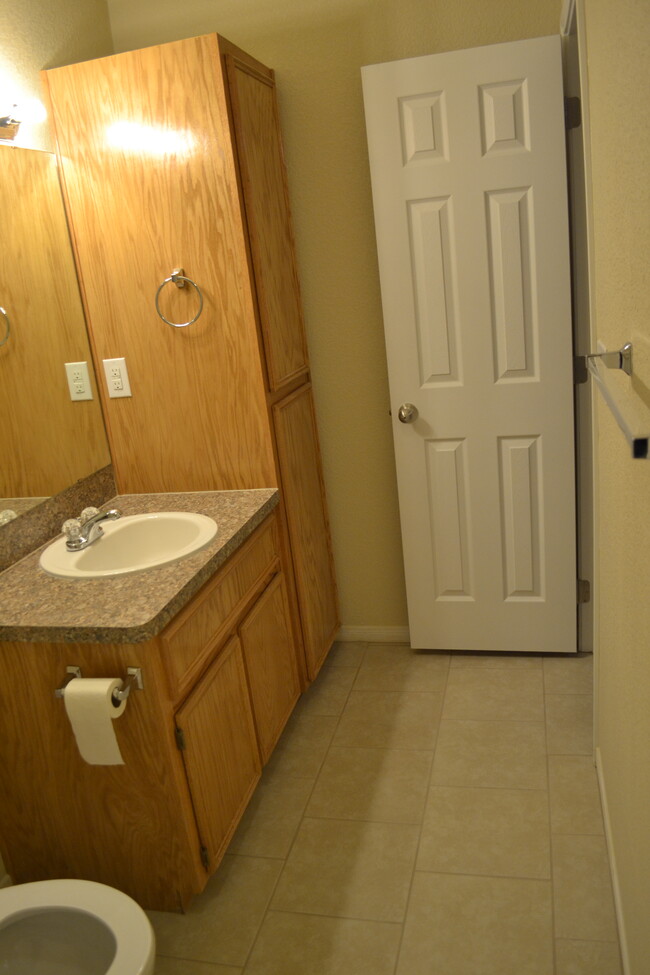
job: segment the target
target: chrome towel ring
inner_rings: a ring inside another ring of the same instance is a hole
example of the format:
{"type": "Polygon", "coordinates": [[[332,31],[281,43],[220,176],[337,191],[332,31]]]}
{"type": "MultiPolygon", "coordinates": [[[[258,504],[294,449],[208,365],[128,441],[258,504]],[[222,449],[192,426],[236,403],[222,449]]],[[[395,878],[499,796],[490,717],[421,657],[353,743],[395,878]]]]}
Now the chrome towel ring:
{"type": "Polygon", "coordinates": [[[10,333],[10,323],[8,314],[4,308],[0,306],[0,314],[4,315],[5,323],[5,329],[6,329],[4,337],[0,341],[0,347],[6,343],[9,337],[10,333]]]}
{"type": "Polygon", "coordinates": [[[184,268],[177,268],[172,271],[171,275],[164,280],[157,289],[155,297],[155,307],[159,316],[164,322],[173,327],[178,328],[186,327],[195,323],[201,314],[203,307],[203,298],[202,293],[198,285],[192,280],[184,275],[184,268]],[[187,322],[177,323],[171,321],[164,316],[161,311],[159,305],[159,295],[164,286],[171,282],[179,288],[184,288],[186,282],[192,286],[197,292],[199,299],[199,307],[195,316],[187,322]]]}

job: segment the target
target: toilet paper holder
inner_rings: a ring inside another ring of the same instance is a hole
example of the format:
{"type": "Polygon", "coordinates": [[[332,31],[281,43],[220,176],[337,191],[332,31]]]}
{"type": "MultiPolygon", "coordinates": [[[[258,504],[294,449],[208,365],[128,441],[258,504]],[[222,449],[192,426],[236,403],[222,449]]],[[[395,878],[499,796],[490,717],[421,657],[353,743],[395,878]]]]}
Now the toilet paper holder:
{"type": "MultiPolygon", "coordinates": [[[[122,687],[115,690],[112,695],[113,703],[117,706],[129,696],[130,692],[133,687],[143,690],[143,681],[141,668],[129,667],[127,670],[127,675],[122,683],[122,687]]],[[[77,666],[66,666],[66,673],[67,676],[62,686],[55,690],[55,696],[62,698],[64,695],[65,688],[73,679],[82,677],[81,669],[77,666]]]]}

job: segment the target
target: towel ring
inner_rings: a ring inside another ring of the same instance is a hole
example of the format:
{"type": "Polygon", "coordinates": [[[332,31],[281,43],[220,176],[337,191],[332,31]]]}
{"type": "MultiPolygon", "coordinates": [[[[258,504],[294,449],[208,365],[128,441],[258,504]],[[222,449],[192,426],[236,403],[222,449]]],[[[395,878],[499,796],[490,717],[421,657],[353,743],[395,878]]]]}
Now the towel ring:
{"type": "Polygon", "coordinates": [[[196,322],[202,312],[203,306],[203,298],[202,293],[198,285],[192,280],[184,275],[183,268],[178,268],[173,270],[171,275],[164,280],[157,289],[155,297],[155,307],[159,316],[164,322],[173,327],[178,328],[186,327],[196,322]],[[159,306],[159,295],[164,286],[172,281],[179,288],[185,287],[185,281],[193,286],[199,297],[199,307],[195,316],[187,322],[179,323],[172,322],[163,315],[159,306]]]}
{"type": "Polygon", "coordinates": [[[6,343],[9,337],[10,333],[10,324],[9,317],[5,309],[0,306],[0,313],[4,316],[6,329],[4,337],[0,341],[0,347],[6,343]]]}

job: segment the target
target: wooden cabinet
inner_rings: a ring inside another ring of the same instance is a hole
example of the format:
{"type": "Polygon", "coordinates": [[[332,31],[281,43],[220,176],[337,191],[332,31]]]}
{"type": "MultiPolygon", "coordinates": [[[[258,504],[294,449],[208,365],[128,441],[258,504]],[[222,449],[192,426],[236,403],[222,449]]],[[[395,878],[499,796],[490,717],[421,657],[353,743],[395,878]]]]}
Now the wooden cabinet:
{"type": "Polygon", "coordinates": [[[203,858],[209,870],[219,863],[234,828],[245,808],[260,775],[260,760],[240,641],[234,636],[211,665],[208,671],[176,714],[176,734],[182,752],[197,820],[203,858]]]}
{"type": "Polygon", "coordinates": [[[276,741],[300,694],[297,658],[282,567],[277,515],[273,512],[159,636],[140,644],[0,643],[0,780],[8,786],[0,806],[0,853],[15,883],[68,876],[96,880],[125,891],[146,909],[181,910],[204,885],[222,857],[276,741]],[[93,766],[81,759],[64,704],[53,692],[63,684],[68,665],[79,666],[84,677],[125,676],[128,667],[141,667],[144,689],[131,691],[126,709],[113,726],[125,765],[93,766]]]}
{"type": "Polygon", "coordinates": [[[339,625],[334,574],[273,72],[217,35],[210,34],[45,72],[68,212],[95,360],[125,356],[132,390],[131,398],[110,399],[102,382],[101,395],[119,493],[229,489],[278,486],[282,495],[280,529],[289,559],[286,584],[297,636],[302,643],[307,676],[313,679],[328,652],[339,625]],[[204,309],[195,324],[176,329],[160,320],[154,303],[157,292],[161,311],[171,322],[188,322],[198,311],[198,295],[192,286],[161,285],[177,267],[201,288],[204,309]]]}
{"type": "Polygon", "coordinates": [[[287,598],[283,578],[276,576],[241,625],[239,632],[247,671],[261,756],[264,763],[268,759],[300,693],[298,674],[294,655],[289,651],[291,647],[287,598]]]}

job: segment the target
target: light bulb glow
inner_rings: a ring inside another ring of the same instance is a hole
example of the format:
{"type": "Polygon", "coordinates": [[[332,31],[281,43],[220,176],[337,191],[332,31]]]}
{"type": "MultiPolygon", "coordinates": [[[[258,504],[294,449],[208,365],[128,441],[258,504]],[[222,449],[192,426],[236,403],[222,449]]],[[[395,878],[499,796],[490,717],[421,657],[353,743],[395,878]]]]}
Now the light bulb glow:
{"type": "Polygon", "coordinates": [[[187,155],[192,152],[196,144],[196,140],[190,132],[140,124],[126,121],[115,123],[108,127],[106,134],[107,144],[113,148],[128,152],[144,153],[159,157],[170,155],[187,155]]]}

